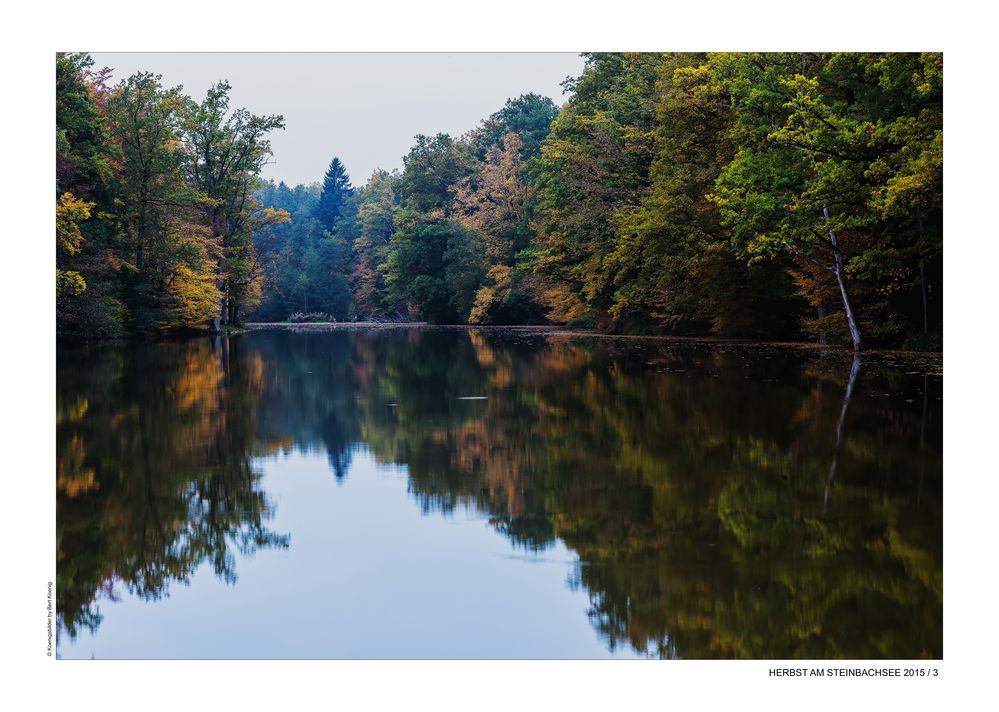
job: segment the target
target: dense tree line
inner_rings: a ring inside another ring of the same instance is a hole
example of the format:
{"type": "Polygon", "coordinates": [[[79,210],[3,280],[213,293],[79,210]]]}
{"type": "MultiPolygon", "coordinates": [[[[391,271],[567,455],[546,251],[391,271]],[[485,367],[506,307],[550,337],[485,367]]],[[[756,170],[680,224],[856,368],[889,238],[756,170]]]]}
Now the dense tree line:
{"type": "MultiPolygon", "coordinates": [[[[325,252],[304,241],[287,265],[310,251],[331,256],[311,265],[347,276],[354,307],[344,304],[342,282],[294,273],[282,282],[328,283],[336,299],[301,296],[270,316],[329,303],[335,318],[406,316],[441,323],[528,323],[548,321],[643,333],[711,333],[728,336],[809,338],[844,343],[939,348],[942,316],[942,60],[940,54],[806,53],[766,54],[610,54],[588,54],[583,75],[565,83],[572,95],[560,112],[547,100],[530,94],[515,99],[464,137],[418,136],[400,174],[378,173],[344,205],[340,220],[353,221],[353,231],[341,228],[325,252]]],[[[291,189],[277,186],[285,202],[291,189]]]]}
{"type": "Polygon", "coordinates": [[[260,300],[262,266],[253,241],[289,216],[265,207],[255,198],[260,170],[270,152],[266,134],[284,125],[281,116],[256,116],[244,109],[229,109],[229,83],[215,83],[200,103],[183,94],[181,88],[164,88],[158,76],[143,71],[110,86],[108,70],[94,72],[91,58],[84,54],[59,54],[56,61],[57,325],[61,333],[103,336],[225,326],[237,322],[260,300]]]}
{"type": "Polygon", "coordinates": [[[253,184],[268,147],[263,136],[281,120],[225,113],[226,85],[219,85],[199,108],[146,74],[111,88],[79,58],[60,58],[60,174],[58,212],[60,313],[65,323],[98,332],[109,323],[138,330],[184,324],[286,319],[298,311],[343,319],[404,319],[477,324],[561,323],[623,332],[701,334],[765,338],[810,338],[843,344],[940,348],[942,329],[942,55],[934,53],[588,53],[583,74],[564,83],[570,97],[560,111],[550,99],[531,94],[517,97],[462,137],[418,135],[399,172],[378,171],[356,188],[336,158],[321,185],[253,184]],[[220,186],[199,160],[199,146],[218,147],[214,131],[245,147],[237,173],[220,186]],[[123,109],[136,82],[151,84],[141,95],[159,109],[144,120],[164,129],[130,125],[123,109]],[[146,138],[132,149],[129,130],[146,138]]]}
{"type": "Polygon", "coordinates": [[[354,188],[339,158],[334,158],[321,185],[290,187],[283,183],[263,185],[257,197],[264,205],[289,212],[291,221],[258,238],[257,253],[266,255],[265,296],[252,318],[282,321],[294,312],[312,312],[338,319],[421,319],[438,323],[520,323],[545,321],[547,311],[537,294],[537,276],[526,257],[536,236],[535,196],[527,165],[540,155],[541,146],[558,111],[551,99],[529,94],[511,100],[477,128],[458,139],[444,134],[417,137],[401,172],[376,171],[362,188],[354,188]]]}
{"type": "Polygon", "coordinates": [[[725,53],[702,55],[599,54],[589,56],[584,74],[569,86],[574,93],[546,140],[534,171],[542,219],[537,244],[540,270],[568,288],[571,309],[607,326],[709,330],[725,335],[793,335],[799,328],[814,336],[861,345],[863,338],[878,344],[930,344],[941,327],[942,189],[942,57],[938,54],[780,54],[725,53]]]}

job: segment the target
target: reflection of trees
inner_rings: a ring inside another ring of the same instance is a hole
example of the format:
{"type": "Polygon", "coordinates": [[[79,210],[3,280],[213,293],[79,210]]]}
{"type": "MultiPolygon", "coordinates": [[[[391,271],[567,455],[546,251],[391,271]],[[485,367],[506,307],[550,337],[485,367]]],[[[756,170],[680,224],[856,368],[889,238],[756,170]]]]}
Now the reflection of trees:
{"type": "Polygon", "coordinates": [[[349,469],[354,447],[359,441],[359,425],[354,393],[350,342],[342,339],[325,339],[319,334],[302,334],[278,332],[256,341],[253,356],[267,364],[256,422],[256,433],[259,440],[269,444],[266,449],[279,448],[326,452],[332,473],[341,482],[349,469]]]}
{"type": "Polygon", "coordinates": [[[210,562],[218,576],[230,582],[236,579],[233,550],[248,553],[262,547],[287,546],[287,538],[268,531],[263,524],[272,512],[250,463],[255,393],[261,377],[261,361],[241,358],[233,341],[221,339],[214,345],[204,341],[143,347],[68,350],[59,355],[57,434],[59,458],[57,512],[58,609],[61,624],[72,637],[81,627],[93,629],[101,622],[97,599],[102,595],[114,598],[118,584],[147,599],[164,596],[172,582],[186,582],[201,562],[210,562]]]}
{"type": "MultiPolygon", "coordinates": [[[[377,457],[408,465],[411,488],[426,510],[470,506],[488,512],[499,530],[523,545],[539,549],[558,536],[581,557],[570,583],[590,592],[592,621],[611,647],[624,644],[660,657],[922,657],[940,655],[942,645],[939,429],[921,455],[913,446],[925,430],[918,413],[902,396],[871,398],[847,384],[858,379],[848,360],[739,349],[704,350],[644,345],[644,349],[562,339],[527,344],[483,337],[408,332],[404,349],[386,339],[365,340],[355,357],[377,375],[365,385],[364,438],[377,457]],[[918,504],[914,463],[923,474],[923,498],[918,504]],[[471,393],[489,400],[469,403],[455,400],[471,393]],[[837,485],[827,492],[833,461],[837,485]],[[848,411],[842,407],[849,388],[853,403],[848,411]]],[[[870,390],[903,394],[915,387],[899,370],[874,364],[867,377],[870,390]]]]}
{"type": "Polygon", "coordinates": [[[868,357],[843,408],[852,368],[847,358],[755,349],[715,348],[457,331],[401,329],[372,332],[258,333],[216,347],[200,342],[108,351],[84,374],[60,362],[59,458],[60,606],[69,628],[85,623],[96,591],[118,577],[136,591],[161,591],[170,580],[187,578],[195,561],[211,560],[222,577],[230,571],[232,548],[284,543],[262,529],[269,510],[249,465],[249,456],[294,448],[327,453],[334,476],[345,477],[353,451],[362,443],[380,462],[406,465],[411,495],[427,513],[474,507],[516,545],[538,550],[560,538],[580,559],[568,583],[589,593],[591,622],[611,647],[626,646],[660,657],[928,657],[942,654],[940,383],[868,357]]]}

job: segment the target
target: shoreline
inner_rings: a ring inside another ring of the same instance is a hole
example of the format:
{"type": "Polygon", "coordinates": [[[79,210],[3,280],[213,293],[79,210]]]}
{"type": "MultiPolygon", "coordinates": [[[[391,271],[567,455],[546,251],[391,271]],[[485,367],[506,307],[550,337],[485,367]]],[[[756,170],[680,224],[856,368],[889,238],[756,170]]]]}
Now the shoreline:
{"type": "MultiPolygon", "coordinates": [[[[243,324],[241,331],[287,330],[292,331],[325,331],[417,328],[429,330],[451,330],[480,331],[547,336],[581,337],[620,340],[648,340],[670,343],[703,344],[754,347],[770,347],[841,352],[849,355],[854,353],[850,347],[832,344],[820,344],[815,342],[756,339],[745,339],[707,335],[703,336],[615,334],[592,330],[554,325],[485,325],[433,324],[426,322],[306,322],[300,323],[278,322],[255,322],[243,324]]],[[[920,351],[897,349],[864,349],[859,355],[884,355],[915,356],[943,359],[943,351],[920,351]]]]}

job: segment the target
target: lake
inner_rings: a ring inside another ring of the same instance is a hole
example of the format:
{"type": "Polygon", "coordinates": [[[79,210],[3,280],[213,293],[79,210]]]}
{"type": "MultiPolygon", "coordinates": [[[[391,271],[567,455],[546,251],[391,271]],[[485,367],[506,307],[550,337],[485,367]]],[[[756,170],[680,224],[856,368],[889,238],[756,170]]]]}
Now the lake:
{"type": "Polygon", "coordinates": [[[871,352],[858,361],[843,350],[588,336],[538,330],[404,328],[252,331],[235,336],[146,343],[59,344],[57,358],[57,655],[65,658],[942,658],[942,358],[871,352]]]}

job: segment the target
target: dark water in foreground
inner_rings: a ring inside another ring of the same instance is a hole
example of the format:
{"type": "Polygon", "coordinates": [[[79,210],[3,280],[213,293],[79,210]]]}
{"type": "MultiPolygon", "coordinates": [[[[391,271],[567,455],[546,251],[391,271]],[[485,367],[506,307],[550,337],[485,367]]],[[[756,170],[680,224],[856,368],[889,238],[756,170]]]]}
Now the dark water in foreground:
{"type": "Polygon", "coordinates": [[[58,652],[61,657],[335,657],[443,657],[914,658],[942,656],[942,380],[939,359],[868,355],[857,369],[845,353],[459,330],[394,329],[316,333],[256,332],[226,339],[147,344],[60,346],[58,358],[57,451],[57,560],[58,652]]]}

